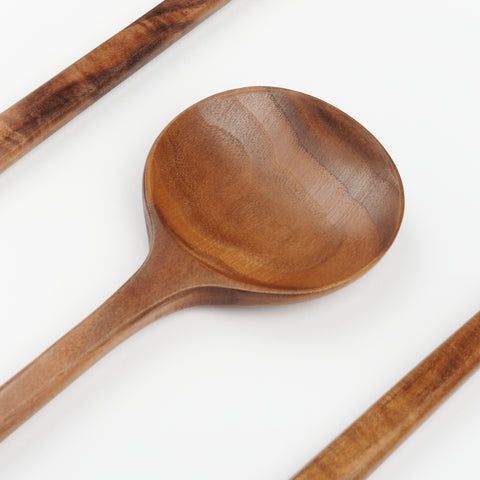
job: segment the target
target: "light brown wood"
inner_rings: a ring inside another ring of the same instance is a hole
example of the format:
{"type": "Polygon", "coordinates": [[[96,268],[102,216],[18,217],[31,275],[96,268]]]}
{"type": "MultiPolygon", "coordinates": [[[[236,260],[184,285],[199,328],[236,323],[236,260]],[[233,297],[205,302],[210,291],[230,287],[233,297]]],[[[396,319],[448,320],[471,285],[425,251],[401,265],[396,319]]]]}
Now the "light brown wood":
{"type": "Polygon", "coordinates": [[[406,376],[326,448],[307,466],[291,480],[359,480],[364,479],[447,398],[477,369],[480,363],[480,312],[468,322],[406,376]]]}
{"type": "Polygon", "coordinates": [[[101,307],[0,389],[0,439],[6,436],[114,346],[153,320],[176,310],[199,304],[270,304],[291,302],[328,293],[352,281],[375,264],[391,245],[400,226],[404,204],[402,184],[395,166],[381,145],[360,125],[341,111],[315,98],[296,92],[274,88],[256,87],[222,93],[198,103],[178,116],[157,139],[147,161],[144,183],[146,214],[151,248],[148,258],[135,276],[101,307]]]}
{"type": "Polygon", "coordinates": [[[231,0],[165,0],[142,17],[82,58],[0,115],[0,173],[29,151],[72,119],[208,17],[231,0]]]}

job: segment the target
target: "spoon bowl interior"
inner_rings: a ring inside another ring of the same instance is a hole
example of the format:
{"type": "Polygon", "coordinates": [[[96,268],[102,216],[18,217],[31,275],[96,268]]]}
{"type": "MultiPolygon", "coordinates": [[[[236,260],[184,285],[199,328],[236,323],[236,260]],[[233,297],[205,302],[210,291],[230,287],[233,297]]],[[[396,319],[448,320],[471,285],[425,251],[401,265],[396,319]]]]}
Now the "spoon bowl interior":
{"type": "Polygon", "coordinates": [[[386,151],[368,131],[345,113],[318,99],[298,92],[278,88],[252,87],[222,93],[199,102],[176,117],[158,137],[147,160],[145,175],[145,197],[148,216],[161,222],[149,221],[151,238],[155,238],[155,224],[165,228],[186,251],[206,266],[243,285],[277,294],[318,295],[334,290],[352,281],[375,264],[391,245],[401,224],[404,206],[403,188],[397,169],[386,151]]]}

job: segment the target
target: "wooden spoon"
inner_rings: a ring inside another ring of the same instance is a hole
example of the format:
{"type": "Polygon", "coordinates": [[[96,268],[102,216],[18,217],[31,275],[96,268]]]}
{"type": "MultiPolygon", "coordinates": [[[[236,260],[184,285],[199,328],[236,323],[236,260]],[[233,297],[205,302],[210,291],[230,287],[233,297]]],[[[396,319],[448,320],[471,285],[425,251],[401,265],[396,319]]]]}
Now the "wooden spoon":
{"type": "Polygon", "coordinates": [[[390,157],[372,135],[347,115],[320,100],[297,92],[274,88],[255,87],[222,93],[202,101],[179,115],[156,140],[147,161],[144,182],[146,214],[151,248],[145,263],[133,277],[103,305],[28,366],[0,388],[0,440],[5,437],[113,347],[155,319],[179,309],[202,304],[271,304],[291,302],[328,293],[352,281],[374,265],[392,244],[401,223],[404,201],[401,179],[390,157]]]}

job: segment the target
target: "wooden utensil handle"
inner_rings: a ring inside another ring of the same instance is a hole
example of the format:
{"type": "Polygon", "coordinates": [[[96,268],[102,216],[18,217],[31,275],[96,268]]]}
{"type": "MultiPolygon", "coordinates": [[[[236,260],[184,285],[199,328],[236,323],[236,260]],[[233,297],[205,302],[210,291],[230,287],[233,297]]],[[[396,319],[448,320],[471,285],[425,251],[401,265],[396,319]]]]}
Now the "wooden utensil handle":
{"type": "Polygon", "coordinates": [[[480,362],[480,312],[468,322],[404,378],[316,457],[309,465],[291,480],[358,480],[366,478],[420,423],[477,368],[480,362]]]}
{"type": "Polygon", "coordinates": [[[137,274],[95,312],[63,337],[20,372],[0,388],[0,442],[92,365],[122,341],[152,321],[185,305],[188,300],[190,291],[176,292],[176,287],[169,283],[162,288],[158,288],[158,282],[152,282],[153,275],[158,270],[147,261],[137,274]]]}
{"type": "Polygon", "coordinates": [[[229,2],[229,0],[166,0],[145,15],[4,112],[0,116],[0,172],[5,169],[137,70],[217,10],[229,2]]]}

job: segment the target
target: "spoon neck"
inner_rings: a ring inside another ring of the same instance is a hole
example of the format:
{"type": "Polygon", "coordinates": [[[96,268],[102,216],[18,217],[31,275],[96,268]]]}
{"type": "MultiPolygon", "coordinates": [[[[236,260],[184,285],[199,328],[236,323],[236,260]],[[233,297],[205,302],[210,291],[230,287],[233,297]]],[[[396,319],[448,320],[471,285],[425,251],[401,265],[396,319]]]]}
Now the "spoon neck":
{"type": "MultiPolygon", "coordinates": [[[[138,272],[109,299],[95,311],[0,388],[0,442],[7,436],[65,388],[80,375],[121,342],[157,318],[182,308],[195,304],[195,288],[187,286],[186,281],[180,278],[180,272],[158,268],[158,255],[150,254],[138,272]]],[[[174,264],[176,258],[169,256],[174,264]]],[[[161,252],[163,257],[168,252],[161,252]]]]}

